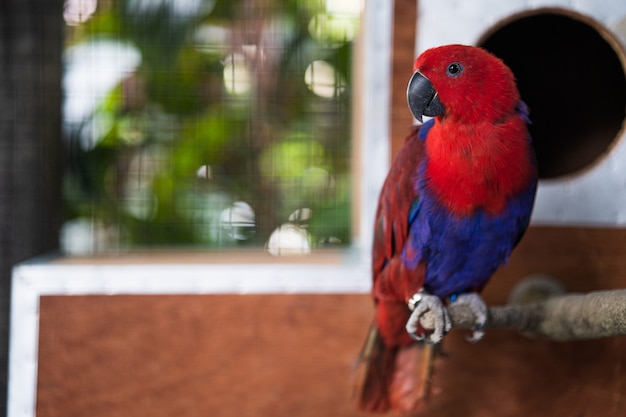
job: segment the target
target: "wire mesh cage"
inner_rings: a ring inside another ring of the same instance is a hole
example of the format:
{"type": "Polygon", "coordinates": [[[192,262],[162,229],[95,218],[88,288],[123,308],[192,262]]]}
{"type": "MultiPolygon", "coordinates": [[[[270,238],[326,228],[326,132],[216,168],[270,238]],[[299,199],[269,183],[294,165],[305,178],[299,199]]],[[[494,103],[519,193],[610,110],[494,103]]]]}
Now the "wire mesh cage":
{"type": "Polygon", "coordinates": [[[65,196],[68,214],[62,233],[63,250],[73,254],[151,247],[181,246],[197,248],[262,247],[287,223],[302,229],[311,247],[350,243],[352,45],[358,30],[361,2],[311,1],[133,0],[66,0],[64,18],[67,25],[64,86],[64,130],[70,158],[65,178],[65,196]],[[304,221],[293,214],[306,209],[310,214],[304,221]]]}

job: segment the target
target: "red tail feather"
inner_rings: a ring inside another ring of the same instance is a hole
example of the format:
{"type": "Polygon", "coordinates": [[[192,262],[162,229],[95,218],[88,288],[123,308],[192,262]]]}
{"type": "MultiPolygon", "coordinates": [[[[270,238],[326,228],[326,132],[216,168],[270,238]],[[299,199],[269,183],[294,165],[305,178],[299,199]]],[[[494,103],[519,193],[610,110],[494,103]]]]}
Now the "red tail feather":
{"type": "Polygon", "coordinates": [[[358,406],[361,410],[371,412],[385,412],[391,410],[400,413],[419,411],[424,408],[429,396],[434,346],[416,343],[408,346],[388,348],[383,342],[375,325],[372,325],[360,355],[359,362],[356,372],[355,391],[355,398],[358,406]]]}

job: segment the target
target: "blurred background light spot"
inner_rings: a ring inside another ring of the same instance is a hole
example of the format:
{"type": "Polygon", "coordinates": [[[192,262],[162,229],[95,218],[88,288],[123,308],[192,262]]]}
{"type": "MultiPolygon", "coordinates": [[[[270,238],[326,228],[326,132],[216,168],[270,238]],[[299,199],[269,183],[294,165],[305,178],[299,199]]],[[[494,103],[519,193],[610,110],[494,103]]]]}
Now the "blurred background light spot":
{"type": "Polygon", "coordinates": [[[325,61],[317,60],[310,63],[305,72],[305,82],[310,91],[311,91],[318,96],[325,98],[332,98],[341,94],[344,88],[343,83],[332,65],[325,61]]]}
{"type": "Polygon", "coordinates": [[[60,248],[63,253],[70,255],[90,255],[98,252],[104,249],[110,249],[117,246],[121,241],[119,228],[112,226],[107,226],[102,222],[90,218],[80,217],[65,222],[62,226],[60,232],[60,248]]]}
{"type": "Polygon", "coordinates": [[[231,30],[228,28],[223,26],[212,24],[203,24],[194,32],[194,40],[196,44],[196,48],[203,52],[210,53],[218,53],[226,50],[231,41],[231,30]]]}
{"type": "Polygon", "coordinates": [[[222,211],[220,218],[221,229],[226,232],[229,237],[236,240],[245,240],[249,239],[250,235],[254,233],[255,227],[255,214],[253,209],[248,203],[241,201],[237,201],[230,207],[222,211]]]}
{"type": "Polygon", "coordinates": [[[290,222],[298,224],[302,227],[306,227],[312,215],[312,210],[309,208],[302,208],[296,210],[290,214],[289,218],[288,218],[290,222]]]}
{"type": "MultiPolygon", "coordinates": [[[[141,64],[141,55],[133,46],[117,41],[101,40],[96,39],[69,47],[65,52],[65,73],[63,81],[64,99],[63,115],[66,129],[72,131],[83,125],[95,109],[98,103],[102,102],[106,95],[130,73],[134,71],[141,64]]],[[[83,144],[85,149],[90,149],[96,144],[92,142],[102,135],[89,135],[88,142],[83,144]]],[[[97,124],[91,127],[96,130],[100,128],[95,121],[91,121],[97,124]]]]}
{"type": "Polygon", "coordinates": [[[205,164],[200,167],[196,172],[196,176],[200,179],[207,180],[211,180],[212,176],[211,166],[205,164]]]}
{"type": "Polygon", "coordinates": [[[270,236],[266,246],[269,253],[275,256],[307,255],[311,253],[311,246],[309,236],[306,230],[302,227],[289,223],[285,223],[274,230],[270,236]]]}
{"type": "Polygon", "coordinates": [[[156,153],[146,149],[133,157],[127,169],[126,176],[123,186],[123,198],[122,202],[125,209],[129,214],[138,219],[145,220],[153,218],[157,212],[158,202],[156,195],[152,191],[152,182],[154,177],[158,171],[158,160],[156,153]]]}
{"type": "Polygon", "coordinates": [[[363,0],[325,0],[325,7],[327,12],[333,14],[342,15],[346,15],[354,17],[358,17],[361,13],[363,8],[363,0]]]}
{"type": "Polygon", "coordinates": [[[249,67],[246,61],[245,55],[238,53],[234,53],[229,55],[228,55],[224,61],[224,70],[223,74],[224,86],[227,92],[234,95],[242,95],[247,93],[250,91],[252,84],[252,79],[249,67]]]}
{"type": "Polygon", "coordinates": [[[65,0],[63,17],[67,25],[72,26],[77,26],[78,24],[86,22],[95,12],[97,8],[97,0],[65,0]]]}
{"type": "Polygon", "coordinates": [[[214,7],[216,0],[128,0],[128,8],[138,13],[151,13],[159,11],[161,9],[166,8],[177,17],[186,18],[193,16],[200,13],[208,13],[214,7]]]}

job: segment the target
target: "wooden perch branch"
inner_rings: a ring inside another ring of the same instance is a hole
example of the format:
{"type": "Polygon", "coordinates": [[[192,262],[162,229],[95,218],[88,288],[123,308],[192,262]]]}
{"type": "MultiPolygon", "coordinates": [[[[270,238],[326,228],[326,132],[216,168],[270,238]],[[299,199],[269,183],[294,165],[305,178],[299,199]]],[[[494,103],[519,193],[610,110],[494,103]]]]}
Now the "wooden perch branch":
{"type": "MultiPolygon", "coordinates": [[[[558,341],[593,339],[626,335],[626,290],[612,290],[592,292],[584,294],[569,294],[550,297],[542,301],[525,304],[512,304],[489,308],[486,328],[496,328],[516,330],[558,341]]],[[[472,329],[474,323],[474,316],[471,310],[465,305],[456,305],[452,303],[448,308],[454,328],[472,329]]],[[[421,324],[428,329],[433,327],[429,326],[433,318],[429,311],[422,319],[421,324]]]]}

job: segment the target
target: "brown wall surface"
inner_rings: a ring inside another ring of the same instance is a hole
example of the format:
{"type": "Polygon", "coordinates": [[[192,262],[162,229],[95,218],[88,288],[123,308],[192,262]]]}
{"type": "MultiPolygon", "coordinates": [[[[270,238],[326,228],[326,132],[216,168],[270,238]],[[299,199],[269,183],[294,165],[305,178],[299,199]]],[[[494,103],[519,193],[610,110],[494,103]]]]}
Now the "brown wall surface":
{"type": "Polygon", "coordinates": [[[169,296],[46,296],[41,299],[40,339],[37,417],[204,416],[319,416],[331,411],[334,416],[356,416],[350,401],[351,393],[350,374],[371,315],[371,303],[367,295],[175,295],[169,296]]]}
{"type": "MultiPolygon", "coordinates": [[[[84,416],[98,417],[143,416],[358,416],[351,401],[351,371],[374,310],[368,295],[200,295],[140,296],[44,296],[41,300],[37,417],[84,416]]],[[[518,416],[522,415],[621,416],[626,405],[626,338],[563,343],[531,339],[513,332],[490,330],[481,342],[472,345],[464,340],[465,331],[453,331],[444,341],[442,353],[436,360],[432,401],[424,416],[518,416]]],[[[507,266],[499,271],[483,293],[489,305],[504,304],[513,285],[528,274],[543,272],[561,280],[571,292],[625,287],[626,281],[626,230],[602,229],[531,228],[507,266]]]]}

